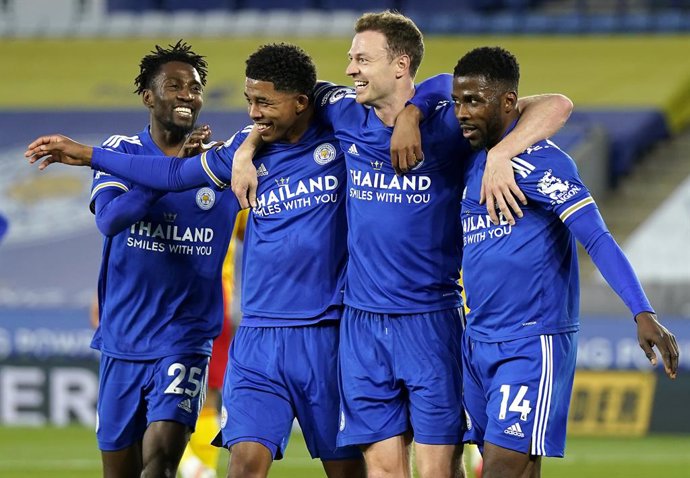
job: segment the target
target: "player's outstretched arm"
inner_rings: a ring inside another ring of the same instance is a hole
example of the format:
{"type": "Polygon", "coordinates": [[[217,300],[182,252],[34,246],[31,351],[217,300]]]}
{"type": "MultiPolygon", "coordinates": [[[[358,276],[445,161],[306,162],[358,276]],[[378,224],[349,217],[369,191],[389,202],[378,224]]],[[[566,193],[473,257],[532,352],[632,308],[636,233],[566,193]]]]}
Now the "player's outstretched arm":
{"type": "Polygon", "coordinates": [[[641,312],[635,316],[637,327],[638,342],[653,366],[656,366],[658,362],[656,353],[654,351],[653,347],[657,348],[662,358],[666,374],[672,379],[676,379],[679,359],[679,348],[675,336],[657,320],[657,315],[649,312],[641,312]]]}
{"type": "Polygon", "coordinates": [[[486,202],[487,211],[493,223],[498,224],[499,220],[496,210],[497,206],[511,225],[515,223],[512,212],[519,217],[523,215],[518,202],[526,204],[526,198],[516,183],[510,160],[527,149],[531,145],[551,136],[560,130],[571,114],[573,107],[572,101],[563,95],[557,94],[546,94],[522,98],[518,99],[518,108],[521,115],[516,127],[488,152],[486,168],[484,173],[480,195],[480,203],[486,202]]]}
{"type": "Polygon", "coordinates": [[[58,162],[65,164],[77,166],[90,166],[93,152],[93,147],[79,143],[65,136],[57,134],[57,135],[42,136],[33,141],[27,148],[24,155],[28,160],[31,165],[42,159],[38,167],[40,171],[52,164],[58,162]]]}
{"type": "Polygon", "coordinates": [[[235,152],[233,159],[231,178],[231,183],[232,191],[236,196],[242,209],[250,207],[254,208],[257,205],[256,198],[258,183],[257,171],[252,161],[255,154],[263,144],[261,137],[256,128],[253,128],[251,132],[235,152]]]}

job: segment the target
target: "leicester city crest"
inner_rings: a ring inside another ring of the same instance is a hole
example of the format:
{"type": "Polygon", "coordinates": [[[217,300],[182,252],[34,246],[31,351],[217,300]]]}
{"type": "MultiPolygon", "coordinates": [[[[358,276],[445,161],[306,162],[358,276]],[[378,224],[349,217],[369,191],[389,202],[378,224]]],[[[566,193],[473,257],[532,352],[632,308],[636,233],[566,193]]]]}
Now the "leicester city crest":
{"type": "Polygon", "coordinates": [[[314,152],[313,157],[316,163],[320,165],[324,165],[332,161],[336,158],[336,150],[334,146],[329,143],[323,143],[316,148],[314,152]]]}
{"type": "Polygon", "coordinates": [[[196,194],[196,202],[199,208],[203,210],[208,210],[212,208],[215,202],[215,193],[210,187],[205,187],[198,190],[196,194]]]}

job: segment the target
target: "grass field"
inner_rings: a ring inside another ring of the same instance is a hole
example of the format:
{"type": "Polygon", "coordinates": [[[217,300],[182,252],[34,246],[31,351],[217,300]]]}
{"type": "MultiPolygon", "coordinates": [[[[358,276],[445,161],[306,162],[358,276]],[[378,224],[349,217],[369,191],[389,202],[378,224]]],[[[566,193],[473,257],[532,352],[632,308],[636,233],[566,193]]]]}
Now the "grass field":
{"type": "MultiPolygon", "coordinates": [[[[566,459],[547,459],[543,467],[544,477],[565,478],[597,477],[614,478],[646,478],[650,477],[669,478],[687,477],[690,469],[690,435],[680,436],[665,435],[642,438],[569,438],[566,459]]],[[[67,428],[0,428],[0,478],[32,478],[41,477],[62,478],[100,477],[100,461],[93,431],[85,428],[71,427],[67,428]]],[[[296,433],[291,440],[286,459],[275,463],[271,473],[271,478],[315,478],[324,476],[319,462],[309,458],[300,434],[296,433]]],[[[223,476],[228,457],[224,454],[219,469],[219,476],[223,476]]]]}

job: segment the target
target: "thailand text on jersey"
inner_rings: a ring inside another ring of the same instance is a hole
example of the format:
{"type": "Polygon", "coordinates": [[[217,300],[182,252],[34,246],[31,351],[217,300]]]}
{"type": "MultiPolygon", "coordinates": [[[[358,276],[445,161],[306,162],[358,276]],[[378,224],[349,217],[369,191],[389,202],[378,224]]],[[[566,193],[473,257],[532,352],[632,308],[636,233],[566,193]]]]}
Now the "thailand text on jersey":
{"type": "Polygon", "coordinates": [[[512,160],[517,183],[528,199],[528,204],[521,207],[525,215],[513,226],[502,220],[498,226],[490,222],[484,205],[479,204],[481,180],[486,160],[486,151],[477,152],[471,160],[466,176],[466,189],[463,194],[462,219],[464,240],[463,277],[469,310],[467,332],[475,340],[494,342],[538,335],[574,331],[578,329],[579,299],[578,269],[575,239],[565,224],[594,207],[594,201],[580,179],[573,160],[548,139],[537,143],[512,160]]]}
{"type": "Polygon", "coordinates": [[[424,157],[423,162],[405,176],[397,176],[392,169],[389,148],[393,128],[385,126],[376,115],[373,109],[356,103],[354,91],[350,88],[325,85],[317,91],[315,102],[320,119],[333,127],[346,158],[347,174],[347,209],[350,259],[348,265],[345,303],[353,307],[374,312],[395,313],[420,313],[457,307],[461,304],[457,282],[461,255],[461,234],[458,216],[459,212],[463,161],[469,156],[469,147],[462,137],[450,102],[441,103],[433,114],[420,124],[424,157]]]}
{"type": "MultiPolygon", "coordinates": [[[[220,333],[223,317],[223,299],[221,287],[221,269],[238,206],[232,192],[220,193],[209,187],[199,187],[188,191],[165,194],[151,206],[145,217],[113,237],[105,237],[99,283],[99,292],[101,309],[100,324],[91,346],[115,358],[146,360],[182,353],[201,353],[210,355],[212,339],[220,333]]],[[[112,136],[103,143],[104,148],[129,154],[164,155],[151,138],[147,128],[136,136],[112,136]]],[[[132,183],[101,172],[95,172],[91,200],[105,191],[116,190],[125,193],[133,187],[132,183]]]]}
{"type": "MultiPolygon", "coordinates": [[[[347,231],[345,213],[345,172],[343,155],[331,131],[313,123],[297,143],[276,142],[264,145],[254,160],[258,176],[257,207],[250,214],[245,232],[241,290],[242,296],[243,325],[297,325],[311,323],[333,307],[340,307],[342,303],[347,257],[347,231]]],[[[201,158],[209,180],[218,187],[228,187],[233,155],[248,133],[249,128],[237,134],[220,149],[208,152],[201,158]]],[[[325,318],[340,318],[337,314],[325,318]]]]}

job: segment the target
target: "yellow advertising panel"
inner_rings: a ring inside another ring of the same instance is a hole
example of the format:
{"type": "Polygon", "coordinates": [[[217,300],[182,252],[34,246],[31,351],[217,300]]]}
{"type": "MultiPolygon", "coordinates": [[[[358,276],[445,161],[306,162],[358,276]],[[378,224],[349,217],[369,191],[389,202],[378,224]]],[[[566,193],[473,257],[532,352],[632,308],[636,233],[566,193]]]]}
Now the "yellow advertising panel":
{"type": "Polygon", "coordinates": [[[578,370],[575,377],[568,426],[569,435],[632,436],[641,436],[646,434],[649,427],[656,384],[656,375],[650,372],[630,371],[596,371],[578,370]]]}

